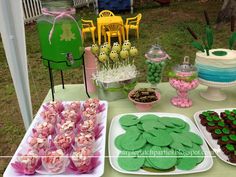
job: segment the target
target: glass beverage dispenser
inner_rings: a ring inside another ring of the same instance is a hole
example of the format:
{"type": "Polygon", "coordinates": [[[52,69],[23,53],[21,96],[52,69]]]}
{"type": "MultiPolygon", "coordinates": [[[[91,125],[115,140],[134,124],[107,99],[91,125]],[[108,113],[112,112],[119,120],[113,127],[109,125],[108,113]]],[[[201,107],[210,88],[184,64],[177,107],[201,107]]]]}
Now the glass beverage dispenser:
{"type": "Polygon", "coordinates": [[[82,26],[80,20],[76,19],[75,14],[75,9],[71,7],[73,7],[73,0],[42,0],[42,15],[37,21],[38,30],[42,56],[43,62],[44,65],[54,70],[63,70],[71,68],[79,67],[82,63],[82,59],[84,51],[83,43],[82,39],[81,30],[82,26]]]}

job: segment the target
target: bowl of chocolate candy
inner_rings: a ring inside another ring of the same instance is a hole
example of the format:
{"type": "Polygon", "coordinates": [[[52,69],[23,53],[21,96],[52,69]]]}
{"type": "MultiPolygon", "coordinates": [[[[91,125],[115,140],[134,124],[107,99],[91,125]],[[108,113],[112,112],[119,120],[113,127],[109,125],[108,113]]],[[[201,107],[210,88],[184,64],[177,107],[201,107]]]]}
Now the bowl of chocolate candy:
{"type": "Polygon", "coordinates": [[[155,103],[159,102],[161,97],[160,93],[154,89],[150,88],[138,88],[140,89],[135,89],[131,91],[130,92],[128,95],[129,100],[134,103],[134,104],[139,111],[147,111],[151,109],[155,103]]]}

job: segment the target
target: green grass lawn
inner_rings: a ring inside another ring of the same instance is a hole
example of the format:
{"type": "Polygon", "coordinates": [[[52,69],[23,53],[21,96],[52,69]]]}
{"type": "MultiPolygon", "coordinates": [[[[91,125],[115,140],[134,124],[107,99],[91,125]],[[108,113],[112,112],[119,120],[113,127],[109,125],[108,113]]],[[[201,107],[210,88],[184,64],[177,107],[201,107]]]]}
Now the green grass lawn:
{"type": "MultiPolygon", "coordinates": [[[[141,21],[141,35],[139,40],[136,40],[134,33],[131,33],[130,40],[139,50],[139,55],[137,58],[135,63],[140,73],[138,80],[142,82],[146,80],[146,69],[144,65],[145,60],[144,55],[151,45],[156,43],[159,38],[159,42],[171,57],[172,59],[165,72],[164,77],[171,66],[182,61],[184,56],[186,55],[190,56],[192,63],[194,60],[196,50],[192,47],[190,45],[192,38],[186,30],[186,26],[190,26],[196,33],[201,34],[204,30],[203,26],[205,25],[203,14],[203,10],[206,8],[213,25],[222,2],[214,1],[210,1],[204,4],[201,4],[197,1],[182,1],[180,2],[176,2],[167,7],[160,7],[155,4],[149,4],[141,9],[136,9],[134,16],[138,13],[142,13],[143,17],[141,21]]],[[[9,156],[13,155],[21,140],[25,132],[16,97],[8,66],[5,57],[1,40],[0,43],[0,96],[1,100],[0,105],[1,109],[0,116],[0,156],[9,156]]],[[[50,86],[47,68],[44,67],[40,58],[40,49],[36,26],[37,25],[34,24],[25,26],[26,34],[29,73],[32,101],[34,114],[36,113],[48,91],[50,86]]],[[[224,25],[221,29],[215,32],[215,38],[214,47],[227,47],[227,40],[230,34],[230,25],[224,25]]],[[[65,72],[65,84],[75,84],[82,83],[82,72],[81,68],[76,69],[65,72]]],[[[92,9],[85,8],[81,9],[78,9],[78,14],[85,19],[91,19],[96,20],[96,16],[92,9]]],[[[0,158],[0,176],[4,171],[10,159],[11,158],[0,158]]],[[[55,84],[60,84],[60,73],[54,72],[55,84]]],[[[86,46],[91,45],[91,40],[90,36],[87,36],[86,41],[86,46]]],[[[120,14],[124,18],[132,16],[128,12],[124,14],[120,14]]]]}

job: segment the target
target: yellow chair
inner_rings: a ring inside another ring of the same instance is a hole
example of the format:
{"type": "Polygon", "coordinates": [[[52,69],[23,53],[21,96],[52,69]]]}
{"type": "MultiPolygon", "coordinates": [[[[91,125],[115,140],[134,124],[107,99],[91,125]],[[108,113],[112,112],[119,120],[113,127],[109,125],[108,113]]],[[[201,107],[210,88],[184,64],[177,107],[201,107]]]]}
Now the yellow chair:
{"type": "Polygon", "coordinates": [[[113,12],[108,10],[104,10],[99,13],[99,17],[106,17],[111,16],[115,16],[113,12]]]}
{"type": "Polygon", "coordinates": [[[104,40],[107,41],[106,39],[106,35],[108,38],[108,42],[111,46],[111,37],[118,37],[119,42],[120,46],[122,42],[122,38],[121,31],[122,25],[117,23],[112,23],[110,24],[105,26],[106,32],[106,34],[104,36],[104,40]]]}
{"type": "Polygon", "coordinates": [[[96,27],[94,25],[92,20],[83,20],[82,18],[81,22],[82,20],[82,36],[84,40],[85,38],[85,34],[87,33],[91,33],[92,37],[93,43],[95,43],[95,33],[96,27]]]}
{"type": "Polygon", "coordinates": [[[126,32],[126,37],[128,41],[129,38],[129,30],[136,30],[136,34],[138,39],[139,39],[139,26],[142,16],[142,14],[140,13],[135,17],[131,18],[127,18],[126,21],[125,25],[124,25],[126,32]]]}

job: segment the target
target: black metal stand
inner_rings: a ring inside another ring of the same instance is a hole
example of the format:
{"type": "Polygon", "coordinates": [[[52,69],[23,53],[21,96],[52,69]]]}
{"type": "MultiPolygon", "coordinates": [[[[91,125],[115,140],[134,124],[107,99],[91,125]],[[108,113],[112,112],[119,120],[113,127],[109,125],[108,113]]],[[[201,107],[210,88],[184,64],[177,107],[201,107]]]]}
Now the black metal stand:
{"type": "Polygon", "coordinates": [[[87,85],[86,72],[85,65],[84,58],[84,56],[82,60],[83,64],[82,62],[84,74],[84,78],[85,84],[84,82],[85,86],[85,90],[88,97],[89,99],[90,97],[90,96],[87,89],[87,85]]]}
{"type": "Polygon", "coordinates": [[[52,99],[54,102],[54,94],[55,92],[54,87],[54,83],[52,71],[50,64],[50,61],[48,61],[48,67],[49,71],[50,83],[51,87],[52,99]]]}
{"type": "Polygon", "coordinates": [[[64,80],[63,71],[61,69],[61,78],[62,84],[62,88],[65,89],[64,84],[64,80]]]}
{"type": "MultiPolygon", "coordinates": [[[[52,61],[51,61],[47,59],[42,58],[42,59],[47,61],[48,63],[48,67],[50,82],[52,97],[52,101],[56,100],[55,99],[55,95],[54,97],[55,92],[54,83],[53,75],[52,71],[51,64],[52,61]]],[[[86,94],[88,97],[89,99],[90,97],[90,96],[87,89],[86,71],[85,69],[84,54],[82,56],[83,74],[84,73],[85,88],[86,94]]],[[[64,81],[64,77],[62,69],[60,72],[61,72],[61,76],[62,88],[65,89],[64,81]]],[[[66,61],[60,61],[55,63],[62,63],[66,62],[67,65],[69,66],[67,62],[66,61]]]]}

